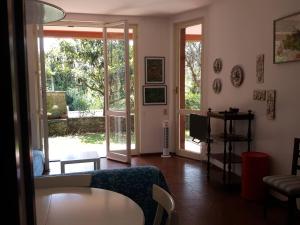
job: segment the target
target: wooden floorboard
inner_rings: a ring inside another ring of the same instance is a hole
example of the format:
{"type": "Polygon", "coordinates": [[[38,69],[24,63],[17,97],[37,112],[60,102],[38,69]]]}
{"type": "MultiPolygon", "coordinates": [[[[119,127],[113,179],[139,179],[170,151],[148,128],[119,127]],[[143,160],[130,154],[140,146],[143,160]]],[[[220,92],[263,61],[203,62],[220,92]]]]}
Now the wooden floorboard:
{"type": "MultiPolygon", "coordinates": [[[[148,156],[132,157],[132,166],[151,165],[157,166],[162,172],[166,179],[176,203],[176,211],[174,221],[174,225],[264,225],[286,225],[286,209],[276,205],[272,206],[268,211],[268,215],[266,219],[263,216],[263,207],[262,203],[253,202],[246,200],[241,197],[239,188],[226,188],[222,183],[222,172],[216,168],[212,168],[211,176],[211,180],[207,182],[206,175],[206,163],[180,157],[162,158],[159,156],[152,155],[148,156]]],[[[109,160],[103,158],[101,161],[101,169],[106,169],[128,167],[128,165],[109,160]]]]}

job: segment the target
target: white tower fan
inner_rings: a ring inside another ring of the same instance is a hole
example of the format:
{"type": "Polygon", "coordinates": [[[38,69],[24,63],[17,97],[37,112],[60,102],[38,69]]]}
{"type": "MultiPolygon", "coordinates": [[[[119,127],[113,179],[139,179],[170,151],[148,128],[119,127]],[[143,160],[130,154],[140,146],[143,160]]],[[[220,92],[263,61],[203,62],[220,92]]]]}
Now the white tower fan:
{"type": "Polygon", "coordinates": [[[168,121],[166,120],[167,121],[163,121],[162,125],[163,129],[163,151],[161,157],[171,157],[170,153],[169,152],[169,130],[168,121]]]}

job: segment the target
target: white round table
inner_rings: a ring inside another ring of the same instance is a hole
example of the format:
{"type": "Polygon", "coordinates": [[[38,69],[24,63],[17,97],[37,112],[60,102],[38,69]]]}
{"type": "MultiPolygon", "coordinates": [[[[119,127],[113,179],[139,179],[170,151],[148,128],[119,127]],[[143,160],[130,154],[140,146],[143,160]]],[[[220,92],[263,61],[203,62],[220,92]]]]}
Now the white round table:
{"type": "Polygon", "coordinates": [[[49,188],[37,189],[35,190],[36,202],[36,211],[37,225],[144,225],[144,217],[142,209],[131,199],[121,194],[115,192],[102,189],[85,187],[65,187],[63,188],[49,188]]]}

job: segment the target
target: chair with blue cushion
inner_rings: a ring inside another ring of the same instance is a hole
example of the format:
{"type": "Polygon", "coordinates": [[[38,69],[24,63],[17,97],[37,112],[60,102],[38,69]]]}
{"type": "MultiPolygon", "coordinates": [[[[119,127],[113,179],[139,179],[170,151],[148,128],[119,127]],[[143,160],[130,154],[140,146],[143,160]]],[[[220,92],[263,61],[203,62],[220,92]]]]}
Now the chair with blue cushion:
{"type": "MultiPolygon", "coordinates": [[[[300,171],[300,138],[295,138],[294,141],[294,148],[293,155],[292,168],[291,175],[279,175],[267,176],[263,178],[263,182],[265,183],[269,190],[272,190],[280,193],[288,198],[288,224],[291,225],[295,223],[295,218],[294,214],[297,210],[297,206],[296,202],[297,198],[300,198],[300,176],[296,174],[299,169],[300,171]]],[[[269,196],[267,196],[265,204],[265,215],[267,209],[269,196]]]]}

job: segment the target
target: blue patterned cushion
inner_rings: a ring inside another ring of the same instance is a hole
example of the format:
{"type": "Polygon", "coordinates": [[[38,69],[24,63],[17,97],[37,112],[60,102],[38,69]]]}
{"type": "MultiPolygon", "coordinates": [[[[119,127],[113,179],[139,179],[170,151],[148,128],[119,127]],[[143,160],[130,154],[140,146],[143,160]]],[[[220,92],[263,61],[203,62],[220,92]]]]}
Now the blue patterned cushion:
{"type": "Polygon", "coordinates": [[[41,176],[43,174],[44,170],[44,153],[40,150],[33,149],[32,151],[33,161],[33,168],[34,176],[41,176]]]}
{"type": "Polygon", "coordinates": [[[160,170],[156,167],[152,166],[139,166],[137,167],[133,167],[121,169],[102,170],[96,171],[92,173],[91,187],[105,189],[117,192],[122,194],[130,198],[138,204],[142,209],[144,213],[145,219],[145,225],[152,225],[156,211],[157,204],[152,198],[152,185],[156,184],[168,191],[169,191],[166,181],[163,175],[160,170]]]}
{"type": "Polygon", "coordinates": [[[300,195],[300,176],[292,175],[275,175],[273,176],[267,176],[263,178],[264,183],[281,192],[288,195],[300,195]]]}

